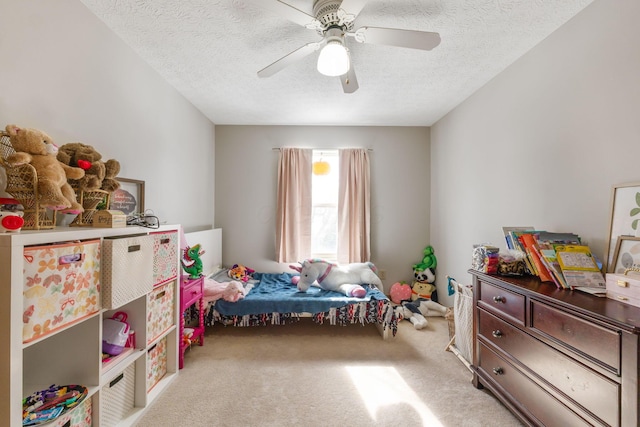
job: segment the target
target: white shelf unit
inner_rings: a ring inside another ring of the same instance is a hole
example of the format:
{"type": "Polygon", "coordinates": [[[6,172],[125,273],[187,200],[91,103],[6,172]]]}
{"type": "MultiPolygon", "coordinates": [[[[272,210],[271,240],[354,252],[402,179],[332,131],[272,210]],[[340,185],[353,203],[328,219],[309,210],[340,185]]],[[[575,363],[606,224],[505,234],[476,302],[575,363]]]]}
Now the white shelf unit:
{"type": "MultiPolygon", "coordinates": [[[[151,341],[151,337],[147,337],[147,317],[150,304],[146,295],[136,298],[120,307],[108,310],[104,309],[28,343],[23,343],[24,285],[24,248],[64,242],[81,241],[146,234],[161,232],[180,234],[180,225],[149,229],[142,227],[110,228],[59,227],[51,230],[0,234],[0,379],[0,395],[5,396],[0,402],[0,425],[14,427],[22,426],[22,399],[35,391],[47,388],[51,385],[79,384],[88,388],[92,406],[92,425],[97,427],[114,425],[123,426],[132,425],[159,394],[168,386],[178,373],[179,275],[162,283],[167,284],[173,281],[172,291],[173,305],[171,314],[172,324],[151,341]],[[136,333],[136,348],[114,359],[105,367],[102,362],[102,320],[111,316],[114,311],[127,311],[128,322],[136,333]],[[151,389],[147,391],[148,353],[160,340],[166,347],[166,373],[151,389]],[[114,392],[118,402],[120,396],[109,388],[125,373],[130,374],[135,371],[135,376],[129,379],[134,399],[129,408],[112,408],[114,392]]],[[[176,271],[180,271],[178,244],[170,262],[176,262],[176,271]]]]}

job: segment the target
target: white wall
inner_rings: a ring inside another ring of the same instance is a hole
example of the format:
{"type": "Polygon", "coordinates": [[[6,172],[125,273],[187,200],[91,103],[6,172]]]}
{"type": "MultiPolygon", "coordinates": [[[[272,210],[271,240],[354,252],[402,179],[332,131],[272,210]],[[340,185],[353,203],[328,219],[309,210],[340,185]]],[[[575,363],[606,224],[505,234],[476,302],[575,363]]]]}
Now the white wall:
{"type": "Polygon", "coordinates": [[[216,130],[216,227],[223,228],[223,264],[227,266],[239,263],[260,271],[290,271],[288,265],[275,262],[275,224],[278,151],[272,149],[279,147],[338,148],[371,148],[372,212],[372,260],[379,269],[386,271],[385,289],[396,281],[413,279],[412,265],[421,261],[423,248],[429,244],[429,155],[429,129],[425,127],[325,127],[303,126],[227,126],[217,125],[216,130]]]}
{"type": "Polygon", "coordinates": [[[121,162],[121,177],[144,180],[146,188],[145,207],[153,210],[162,222],[181,223],[188,229],[213,225],[214,130],[214,125],[170,86],[82,4],[75,0],[40,1],[34,0],[2,1],[1,12],[3,20],[0,30],[0,128],[12,123],[45,131],[60,145],[77,141],[92,145],[107,159],[114,158],[121,162]]]}
{"type": "MultiPolygon", "coordinates": [[[[439,275],[448,274],[467,284],[473,243],[489,242],[505,247],[501,226],[533,226],[551,231],[571,231],[581,235],[600,259],[604,259],[610,214],[610,198],[612,185],[628,182],[640,182],[639,162],[640,152],[640,30],[637,20],[640,15],[640,3],[636,0],[597,0],[591,5],[432,127],[431,140],[432,197],[431,224],[432,243],[439,251],[439,275]]],[[[440,287],[439,296],[446,294],[440,287]]]]}

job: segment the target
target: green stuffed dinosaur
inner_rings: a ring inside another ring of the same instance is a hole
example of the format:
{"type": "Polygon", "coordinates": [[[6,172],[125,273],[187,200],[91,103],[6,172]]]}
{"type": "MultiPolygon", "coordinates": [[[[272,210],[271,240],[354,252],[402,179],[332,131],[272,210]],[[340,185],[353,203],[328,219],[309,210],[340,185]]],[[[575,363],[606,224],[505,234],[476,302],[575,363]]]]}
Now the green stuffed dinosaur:
{"type": "Polygon", "coordinates": [[[201,249],[200,244],[197,244],[192,247],[186,247],[183,252],[183,257],[181,260],[182,267],[185,272],[189,274],[189,278],[192,279],[198,278],[202,275],[203,265],[202,261],[200,256],[206,252],[201,249]]]}

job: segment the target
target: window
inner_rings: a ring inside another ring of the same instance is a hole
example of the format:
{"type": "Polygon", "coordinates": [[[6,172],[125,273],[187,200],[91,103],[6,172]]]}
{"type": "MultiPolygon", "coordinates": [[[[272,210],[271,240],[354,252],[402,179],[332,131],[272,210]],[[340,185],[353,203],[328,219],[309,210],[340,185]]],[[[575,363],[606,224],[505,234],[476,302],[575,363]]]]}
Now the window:
{"type": "Polygon", "coordinates": [[[311,256],[315,258],[322,258],[333,262],[337,262],[338,240],[338,200],[339,178],[339,161],[338,150],[313,150],[313,162],[315,167],[317,162],[327,162],[329,169],[327,174],[312,174],[312,219],[311,242],[311,256]]]}

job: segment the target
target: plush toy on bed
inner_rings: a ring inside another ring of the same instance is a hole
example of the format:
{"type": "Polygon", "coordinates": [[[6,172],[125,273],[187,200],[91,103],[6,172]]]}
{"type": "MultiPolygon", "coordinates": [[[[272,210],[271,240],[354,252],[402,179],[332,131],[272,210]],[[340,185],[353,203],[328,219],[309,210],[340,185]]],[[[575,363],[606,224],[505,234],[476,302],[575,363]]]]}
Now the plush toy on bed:
{"type": "Polygon", "coordinates": [[[251,275],[256,271],[240,264],[234,264],[232,268],[228,270],[228,276],[234,280],[241,281],[245,283],[252,278],[251,275]]]}
{"type": "Polygon", "coordinates": [[[228,282],[218,282],[206,276],[203,283],[204,299],[205,304],[220,299],[231,302],[235,302],[245,297],[245,296],[252,287],[252,285],[243,285],[241,282],[233,280],[228,282]]]}
{"type": "Polygon", "coordinates": [[[292,280],[294,284],[296,284],[299,291],[306,292],[311,285],[327,290],[338,292],[350,297],[362,298],[366,295],[366,291],[362,284],[371,284],[382,288],[382,283],[376,272],[377,269],[373,263],[352,263],[341,266],[324,260],[316,259],[308,259],[303,261],[300,267],[295,265],[290,265],[290,268],[300,273],[300,276],[294,276],[292,280]]]}

